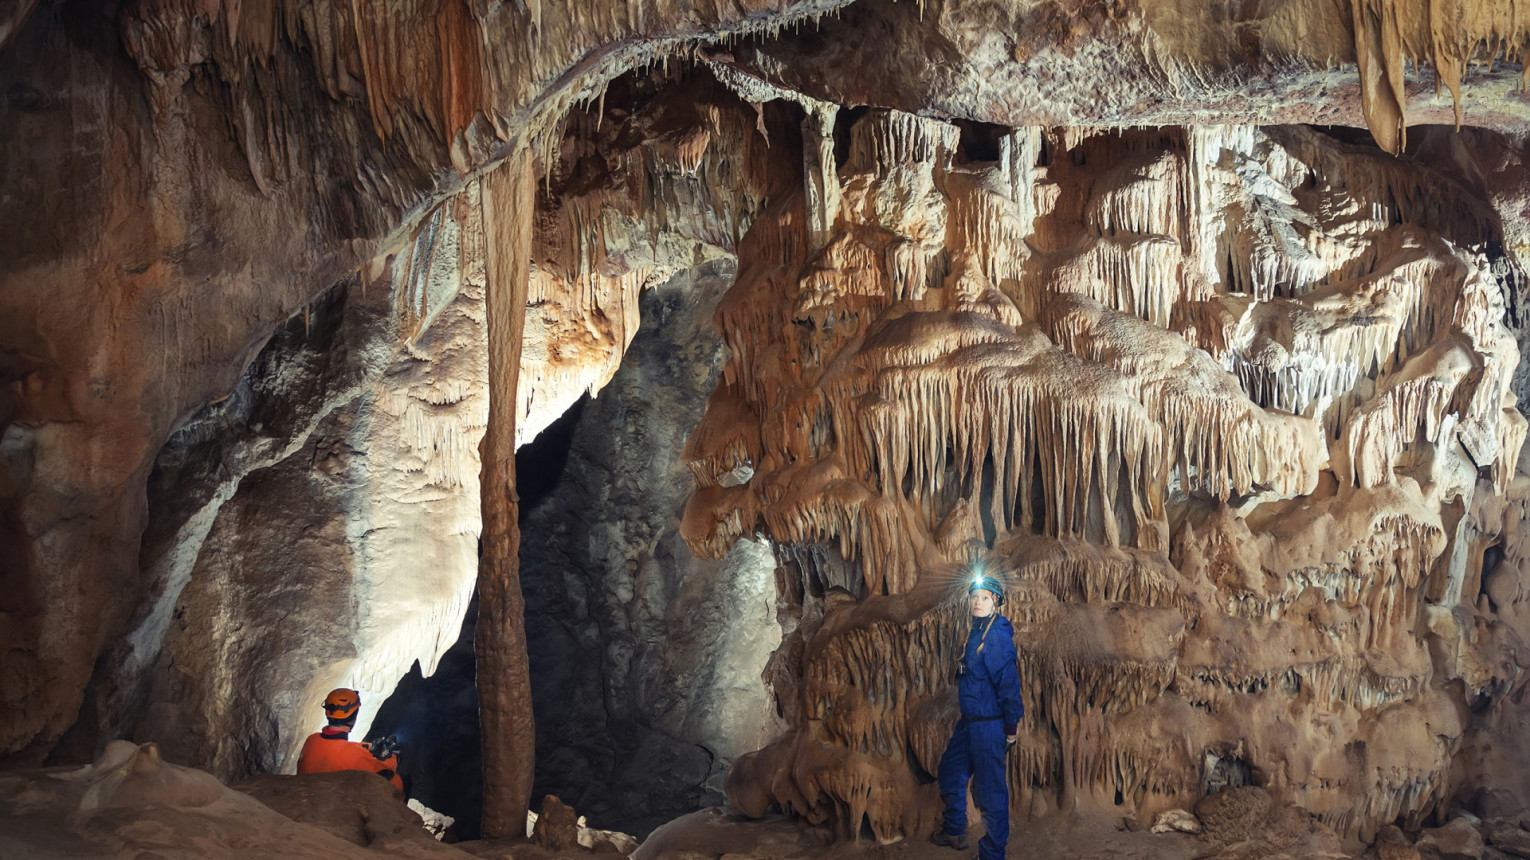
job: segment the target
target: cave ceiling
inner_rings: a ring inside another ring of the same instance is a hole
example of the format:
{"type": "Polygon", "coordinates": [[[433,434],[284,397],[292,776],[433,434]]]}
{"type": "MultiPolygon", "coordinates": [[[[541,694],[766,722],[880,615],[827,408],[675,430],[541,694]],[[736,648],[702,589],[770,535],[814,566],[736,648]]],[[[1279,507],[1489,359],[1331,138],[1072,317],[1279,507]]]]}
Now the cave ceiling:
{"type": "Polygon", "coordinates": [[[614,377],[639,326],[642,293],[698,267],[737,266],[714,318],[729,355],[681,458],[696,484],[676,525],[696,557],[726,560],[744,538],[767,538],[775,551],[783,644],[765,670],[780,725],[775,742],[735,767],[729,795],[743,811],[787,804],[810,819],[897,839],[929,824],[925,784],[953,707],[940,677],[962,626],[947,597],[964,564],[997,564],[1012,581],[1030,717],[1010,777],[1026,809],[1122,804],[1143,815],[1192,802],[1232,765],[1349,834],[1423,816],[1473,792],[1530,798],[1518,760],[1498,748],[1524,722],[1524,512],[1524,254],[1530,248],[1523,65],[1530,15],[1516,3],[1407,4],[1388,0],[992,2],[579,2],[423,0],[354,4],[138,0],[121,4],[19,3],[0,13],[0,421],[6,425],[0,492],[0,761],[79,759],[116,733],[180,740],[174,756],[226,777],[286,766],[305,712],[342,680],[381,695],[416,661],[429,669],[453,641],[475,577],[481,440],[488,417],[484,291],[517,230],[533,236],[515,429],[522,444],[614,377]],[[507,163],[535,177],[534,207],[495,193],[507,163]]]}

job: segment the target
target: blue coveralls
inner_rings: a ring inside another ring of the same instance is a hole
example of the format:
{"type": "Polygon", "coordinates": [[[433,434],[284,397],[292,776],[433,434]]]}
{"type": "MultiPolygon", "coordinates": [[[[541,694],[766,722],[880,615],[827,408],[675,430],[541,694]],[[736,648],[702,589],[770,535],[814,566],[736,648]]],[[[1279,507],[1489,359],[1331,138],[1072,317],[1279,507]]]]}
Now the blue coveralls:
{"type": "Polygon", "coordinates": [[[1002,860],[1009,835],[1009,802],[1006,777],[1005,736],[1015,732],[1024,712],[1011,622],[996,613],[990,619],[974,619],[962,659],[966,668],[957,681],[961,716],[939,764],[938,783],[944,805],[943,828],[948,835],[960,835],[966,832],[966,789],[969,778],[986,833],[978,844],[978,860],[1002,860]]]}

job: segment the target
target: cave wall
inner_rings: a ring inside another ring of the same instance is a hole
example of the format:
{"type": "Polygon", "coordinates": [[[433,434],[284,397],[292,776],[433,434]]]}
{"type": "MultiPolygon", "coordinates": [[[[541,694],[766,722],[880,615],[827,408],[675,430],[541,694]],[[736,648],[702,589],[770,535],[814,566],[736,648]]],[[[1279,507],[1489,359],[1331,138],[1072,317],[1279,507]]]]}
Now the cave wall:
{"type": "MultiPolygon", "coordinates": [[[[421,219],[417,232],[371,283],[355,277],[286,323],[248,367],[235,391],[191,419],[162,449],[149,483],[149,521],[139,567],[156,599],[98,669],[88,694],[88,726],[72,734],[59,754],[88,757],[102,740],[120,734],[159,742],[168,755],[228,778],[291,768],[304,735],[320,723],[318,702],[335,685],[357,687],[368,704],[356,729],[364,734],[376,708],[413,664],[428,676],[456,636],[477,572],[479,444],[486,420],[483,303],[486,237],[479,188],[475,182],[421,219]]],[[[621,116],[580,115],[570,122],[538,203],[536,242],[518,420],[528,440],[571,402],[609,383],[640,324],[639,293],[675,268],[665,261],[723,261],[776,176],[750,148],[762,148],[756,114],[703,72],[692,79],[623,79],[621,116]]],[[[626,669],[595,662],[593,688],[626,669]]]]}
{"type": "Polygon", "coordinates": [[[1015,127],[1085,125],[1116,127],[1236,123],[1337,125],[1368,129],[1382,149],[1396,153],[1407,141],[1407,125],[1465,123],[1523,134],[1530,114],[1517,94],[1526,46],[1524,24],[1510,4],[1488,2],[1455,4],[1306,0],[1234,4],[1176,0],[1091,0],[1077,4],[1024,0],[878,0],[849,4],[790,38],[743,40],[713,54],[713,61],[764,82],[835,104],[885,106],[923,115],[956,117],[1015,127]]]}
{"type": "MultiPolygon", "coordinates": [[[[718,33],[763,29],[812,11],[812,3],[611,10],[604,3],[538,4],[399,3],[362,9],[276,5],[192,7],[173,2],[140,2],[85,9],[63,1],[9,11],[0,74],[6,85],[0,139],[6,151],[0,256],[0,339],[6,357],[5,542],[17,550],[4,572],[17,597],[7,599],[0,750],[16,761],[41,761],[78,719],[90,678],[119,671],[105,662],[162,596],[138,567],[140,537],[147,529],[146,488],[156,455],[173,433],[206,405],[227,397],[269,336],[323,292],[354,279],[373,285],[415,244],[427,217],[511,152],[536,143],[553,162],[558,118],[622,71],[718,33]]],[[[405,294],[410,285],[391,281],[379,287],[405,294]]]]}
{"type": "Polygon", "coordinates": [[[313,342],[315,313],[304,313],[253,362],[234,396],[183,428],[162,451],[149,487],[153,529],[145,538],[143,570],[161,582],[158,606],[131,637],[137,655],[157,655],[136,701],[114,707],[141,740],[155,740],[176,760],[194,762],[225,778],[291,768],[304,735],[323,722],[319,706],[329,689],[343,685],[358,689],[367,705],[356,727],[363,734],[381,702],[413,663],[430,672],[455,639],[475,581],[478,552],[478,445],[486,418],[482,251],[477,202],[472,189],[444,206],[448,217],[426,292],[442,305],[427,319],[419,318],[420,305],[395,306],[389,291],[347,284],[339,308],[348,338],[313,342]]]}
{"type": "MultiPolygon", "coordinates": [[[[1386,148],[1401,149],[1403,118],[1448,120],[1453,101],[1427,93],[1429,78],[1403,61],[1423,59],[1468,88],[1466,120],[1518,133],[1526,116],[1504,66],[1469,67],[1464,58],[1523,54],[1522,25],[1493,6],[1464,5],[1458,19],[1423,21],[1411,9],[1377,2],[1245,4],[1225,14],[1182,2],[1107,3],[1065,11],[1048,2],[855,3],[674,4],[399,2],[356,7],[142,1],[88,9],[63,1],[16,4],[0,22],[0,143],[11,156],[0,167],[0,420],[5,421],[0,499],[1,592],[0,755],[13,762],[75,756],[123,725],[244,725],[253,757],[201,737],[188,752],[226,769],[273,766],[313,691],[273,677],[282,713],[191,713],[202,696],[182,679],[196,637],[217,629],[209,617],[172,624],[174,609],[252,612],[243,595],[271,569],[364,567],[382,548],[334,524],[361,522],[356,506],[376,492],[396,503],[403,486],[361,488],[370,454],[320,446],[361,439],[397,393],[367,388],[366,374],[421,360],[404,354],[456,300],[426,290],[453,199],[513,151],[532,146],[545,176],[598,150],[638,153],[636,161],[582,176],[590,188],[637,175],[621,195],[578,195],[580,206],[543,207],[533,287],[533,384],[521,386],[523,427],[544,423],[615,371],[615,355],[637,329],[633,296],[686,262],[726,257],[765,196],[760,183],[718,171],[712,138],[739,140],[737,111],[657,125],[646,149],[603,141],[605,105],[580,152],[558,122],[624,70],[696,54],[753,104],[784,97],[808,111],[804,189],[813,254],[841,216],[839,181],[827,167],[836,105],[876,104],[1020,126],[1261,120],[1369,126],[1386,148]],[[197,499],[239,488],[226,508],[190,504],[155,522],[150,500],[175,496],[174,488],[148,489],[166,442],[172,459],[255,387],[262,348],[335,313],[347,320],[371,301],[383,332],[340,339],[374,353],[363,371],[339,359],[337,383],[320,383],[320,423],[280,438],[234,440],[230,476],[198,478],[197,499]],[[318,532],[274,551],[244,529],[284,532],[278,501],[297,493],[311,502],[318,532]],[[607,224],[680,222],[701,187],[706,238],[645,239],[607,224]],[[159,543],[184,517],[200,531],[178,554],[159,543]],[[303,454],[336,470],[303,469],[303,454]],[[270,560],[243,571],[247,553],[270,560]]],[[[1491,507],[1516,510],[1502,458],[1491,493],[1460,490],[1428,588],[1437,606],[1471,594],[1471,569],[1498,533],[1491,507]]],[[[1441,144],[1428,152],[1480,179],[1467,195],[1509,219],[1486,232],[1513,256],[1524,250],[1522,183],[1496,181],[1518,170],[1516,145],[1488,144],[1502,162],[1474,161],[1441,144]]],[[[825,570],[794,574],[838,606],[864,582],[858,555],[783,518],[767,526],[788,536],[788,572],[805,559],[825,570]]],[[[888,223],[902,239],[885,271],[941,273],[942,226],[888,223]]],[[[1343,446],[1359,482],[1391,487],[1424,445],[1343,446]]],[[[869,205],[874,211],[948,193],[937,157],[869,205]]],[[[1467,437],[1474,457],[1506,443],[1485,404],[1473,402],[1477,432],[1428,431],[1431,441],[1467,437]]],[[[1517,544],[1504,540],[1493,560],[1494,605],[1514,604],[1517,544]]],[[[1117,540],[1155,532],[1172,549],[1179,524],[1152,511],[1117,523],[1117,540]]],[[[408,654],[356,614],[339,626],[378,647],[391,674],[408,654]]],[[[430,601],[421,635],[438,649],[450,640],[452,598],[430,601]]],[[[893,591],[911,586],[919,547],[901,546],[882,579],[893,591]]],[[[937,562],[948,563],[980,528],[953,520],[937,562]]],[[[779,693],[794,688],[790,641],[773,673],[779,693]]],[[[1287,493],[1314,469],[1298,458],[1275,491],[1287,493]]],[[[1512,258],[1496,255],[1485,267],[1500,286],[1513,276],[1512,258]]],[[[852,283],[850,304],[869,308],[889,297],[852,283]]],[[[710,492],[718,479],[705,444],[695,467],[710,492]]],[[[759,526],[747,504],[721,542],[759,526]]],[[[347,660],[354,642],[321,658],[337,676],[347,660]]],[[[1109,520],[1079,502],[1092,540],[1109,520]]],[[[693,545],[720,553],[715,538],[690,522],[693,545]]],[[[1254,372],[1279,375],[1278,350],[1268,348],[1254,372]]],[[[1211,273],[1220,249],[1202,241],[1198,268],[1211,273]]],[[[223,668],[202,662],[212,690],[228,686],[223,668]]],[[[1515,724],[1512,711],[1488,708],[1498,732],[1515,724]]],[[[825,607],[800,609],[804,637],[825,607]]],[[[900,532],[886,516],[871,527],[887,537],[900,532]]],[[[1264,416],[1300,436],[1302,423],[1264,416]]],[[[437,514],[466,529],[468,513],[437,514]]],[[[1004,180],[1023,184],[1022,158],[1004,180]]],[[[1056,201],[1014,201],[1041,212],[1056,201]]]]}
{"type": "Polygon", "coordinates": [[[734,805],[755,815],[776,802],[854,836],[863,821],[883,841],[926,831],[936,810],[930,782],[956,715],[950,670],[963,638],[962,583],[973,566],[999,576],[1008,588],[1028,712],[1008,772],[1016,812],[1113,808],[1144,821],[1243,775],[1353,835],[1399,819],[1413,825],[1467,797],[1523,790],[1517,747],[1485,770],[1456,766],[1480,733],[1520,723],[1524,657],[1518,503],[1529,480],[1517,470],[1527,425],[1516,406],[1523,272],[1503,250],[1502,228],[1471,154],[1426,131],[1418,154],[1401,158],[1308,128],[992,129],[873,109],[849,127],[835,208],[815,216],[806,194],[775,202],[740,244],[739,278],[716,315],[732,357],[686,452],[699,483],[685,514],[685,535],[699,554],[722,553],[741,535],[765,534],[783,548],[783,592],[801,621],[771,672],[789,735],[733,767],[728,786],[734,805]],[[810,224],[834,225],[814,242],[810,224]]]}
{"type": "Polygon", "coordinates": [[[717,296],[732,283],[732,266],[720,263],[683,273],[643,296],[644,324],[612,382],[579,410],[556,484],[545,498],[526,498],[521,559],[528,607],[527,631],[538,731],[537,796],[553,792],[598,825],[641,835],[667,821],[721,798],[721,776],[735,758],[771,740],[772,719],[761,671],[781,637],[775,614],[775,560],[766,542],[740,541],[722,560],[697,560],[678,533],[679,517],[692,484],[679,455],[688,431],[699,421],[726,354],[710,320],[717,296]]]}

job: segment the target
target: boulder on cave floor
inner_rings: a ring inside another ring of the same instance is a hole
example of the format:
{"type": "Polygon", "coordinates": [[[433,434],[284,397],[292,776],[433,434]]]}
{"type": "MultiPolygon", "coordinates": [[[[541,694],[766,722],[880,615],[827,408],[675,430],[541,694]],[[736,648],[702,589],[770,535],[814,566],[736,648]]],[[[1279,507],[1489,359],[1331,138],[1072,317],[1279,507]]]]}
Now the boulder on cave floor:
{"type": "Polygon", "coordinates": [[[421,816],[408,806],[400,792],[385,779],[360,770],[297,776],[269,774],[259,775],[231,786],[296,822],[315,827],[355,845],[371,849],[388,856],[461,857],[463,853],[440,843],[424,825],[421,816]]]}
{"type": "Polygon", "coordinates": [[[1490,850],[1496,850],[1503,855],[1521,858],[1530,858],[1530,834],[1516,821],[1499,818],[1495,818],[1485,822],[1479,827],[1490,850]]]}
{"type": "Polygon", "coordinates": [[[1423,860],[1479,860],[1483,857],[1486,845],[1482,835],[1467,818],[1456,818],[1437,828],[1426,829],[1420,836],[1415,846],[1423,860]]]}
{"type": "Polygon", "coordinates": [[[264,858],[324,858],[328,860],[374,860],[379,857],[468,857],[454,848],[435,842],[384,780],[364,773],[262,778],[255,793],[230,789],[205,772],[164,762],[156,745],[116,741],[92,764],[81,767],[60,767],[0,774],[0,858],[136,858],[218,860],[260,860],[264,858]],[[251,794],[290,808],[304,802],[313,806],[301,822],[282,814],[251,794]],[[424,841],[413,841],[407,831],[412,821],[424,841]]]}
{"type": "Polygon", "coordinates": [[[528,811],[528,831],[533,842],[538,846],[553,852],[576,852],[582,848],[594,853],[613,853],[630,856],[637,848],[639,843],[635,837],[622,832],[590,828],[584,816],[579,815],[572,807],[565,804],[555,795],[549,794],[544,798],[540,814],[528,811]]]}
{"type": "Polygon", "coordinates": [[[1387,825],[1379,830],[1374,845],[1374,850],[1377,860],[1420,860],[1420,854],[1400,828],[1395,825],[1387,825]]]}
{"type": "Polygon", "coordinates": [[[1289,804],[1277,804],[1264,788],[1253,786],[1240,786],[1205,796],[1197,803],[1194,811],[1204,828],[1201,838],[1220,849],[1200,856],[1222,860],[1238,860],[1284,856],[1296,858],[1346,857],[1340,837],[1330,828],[1304,810],[1289,804]]]}

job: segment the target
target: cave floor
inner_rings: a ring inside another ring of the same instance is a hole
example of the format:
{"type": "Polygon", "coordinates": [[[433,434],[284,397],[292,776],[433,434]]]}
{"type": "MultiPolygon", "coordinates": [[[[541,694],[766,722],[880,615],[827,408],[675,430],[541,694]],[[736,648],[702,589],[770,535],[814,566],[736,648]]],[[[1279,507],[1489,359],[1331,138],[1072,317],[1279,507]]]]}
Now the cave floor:
{"type": "MultiPolygon", "coordinates": [[[[920,837],[883,846],[871,840],[832,843],[823,831],[786,818],[753,821],[713,808],[688,815],[654,831],[635,855],[636,860],[723,858],[771,858],[775,860],[851,860],[855,858],[898,858],[902,860],[955,860],[976,855],[976,838],[968,850],[959,852],[933,845],[920,837]]],[[[1119,817],[1076,814],[1050,816],[1030,822],[1014,821],[1006,857],[1033,860],[1082,860],[1086,858],[1118,858],[1122,860],[1184,860],[1217,854],[1217,847],[1188,834],[1158,834],[1121,828],[1119,817]]]]}
{"type": "MultiPolygon", "coordinates": [[[[267,775],[227,787],[205,772],[162,762],[155,747],[119,743],[94,765],[0,773],[0,858],[131,858],[135,860],[295,858],[489,858],[493,860],[550,860],[581,857],[620,860],[616,851],[550,850],[525,840],[437,843],[386,781],[355,771],[297,776],[267,775]]],[[[1312,826],[1306,816],[1268,818],[1217,841],[1180,833],[1158,834],[1130,828],[1119,814],[1054,813],[1031,820],[1014,819],[1007,857],[1034,860],[1113,858],[1120,860],[1241,860],[1277,856],[1298,860],[1330,860],[1346,856],[1331,829],[1312,826]]],[[[635,860],[873,860],[956,860],[975,856],[976,845],[962,853],[936,846],[921,836],[884,846],[871,839],[835,841],[828,829],[781,816],[756,821],[714,806],[678,818],[656,829],[631,856],[635,860]]],[[[1352,845],[1351,855],[1366,850],[1352,845]]]]}

